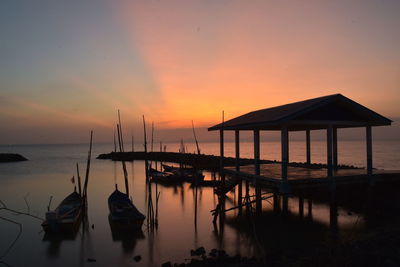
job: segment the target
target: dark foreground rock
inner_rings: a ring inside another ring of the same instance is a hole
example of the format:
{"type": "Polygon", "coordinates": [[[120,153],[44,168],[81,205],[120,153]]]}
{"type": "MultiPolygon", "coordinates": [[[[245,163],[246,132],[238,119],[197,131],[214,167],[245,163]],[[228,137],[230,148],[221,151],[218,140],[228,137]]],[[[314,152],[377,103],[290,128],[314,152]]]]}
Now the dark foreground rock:
{"type": "Polygon", "coordinates": [[[161,265],[162,267],[177,266],[181,267],[185,266],[192,267],[203,266],[220,267],[224,266],[231,267],[241,267],[248,266],[252,267],[265,266],[261,260],[254,258],[241,257],[240,255],[230,256],[223,250],[212,249],[206,257],[207,253],[208,252],[202,247],[190,251],[191,256],[198,256],[195,258],[191,258],[190,262],[184,263],[177,263],[171,264],[169,261],[161,265]]]}
{"type": "Polygon", "coordinates": [[[0,162],[16,162],[29,160],[24,157],[18,154],[6,153],[0,153],[0,162]]]}

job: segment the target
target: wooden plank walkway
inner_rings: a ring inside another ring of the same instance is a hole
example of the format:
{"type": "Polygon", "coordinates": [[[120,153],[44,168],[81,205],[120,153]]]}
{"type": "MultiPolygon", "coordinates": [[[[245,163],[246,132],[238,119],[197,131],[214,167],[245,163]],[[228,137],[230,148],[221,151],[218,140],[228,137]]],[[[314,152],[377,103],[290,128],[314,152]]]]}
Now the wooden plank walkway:
{"type": "MultiPolygon", "coordinates": [[[[374,170],[374,174],[372,176],[367,174],[365,169],[343,169],[335,170],[332,178],[327,177],[327,172],[326,168],[308,168],[304,167],[288,166],[288,183],[291,188],[314,187],[329,186],[334,178],[336,185],[345,184],[357,184],[370,183],[372,178],[374,182],[387,181],[400,181],[400,171],[394,171],[374,170]]],[[[241,166],[239,172],[236,171],[234,167],[225,167],[224,170],[227,175],[238,176],[244,180],[248,180],[264,187],[274,188],[278,188],[282,185],[281,172],[281,165],[276,163],[269,164],[260,164],[260,175],[255,175],[254,165],[241,166]]]]}

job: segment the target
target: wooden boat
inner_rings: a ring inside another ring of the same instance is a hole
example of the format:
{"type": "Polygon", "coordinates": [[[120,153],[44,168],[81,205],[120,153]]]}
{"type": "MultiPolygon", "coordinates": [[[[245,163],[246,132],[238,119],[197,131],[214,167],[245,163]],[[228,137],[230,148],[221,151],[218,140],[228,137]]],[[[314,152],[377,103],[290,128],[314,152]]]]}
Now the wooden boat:
{"type": "Polygon", "coordinates": [[[164,170],[164,171],[168,172],[183,171],[189,172],[193,172],[195,169],[191,167],[187,168],[183,168],[182,166],[182,168],[168,165],[164,164],[162,164],[162,166],[164,170]]]}
{"type": "Polygon", "coordinates": [[[41,224],[45,232],[72,232],[78,229],[81,219],[83,211],[84,205],[83,199],[77,192],[73,192],[64,199],[54,211],[50,211],[46,213],[46,220],[41,224]]]}
{"type": "Polygon", "coordinates": [[[108,199],[108,203],[110,214],[109,218],[110,222],[113,226],[118,229],[141,229],[145,216],[137,209],[129,198],[127,194],[120,192],[116,187],[115,191],[110,195],[108,199]]]}
{"type": "Polygon", "coordinates": [[[193,169],[195,168],[183,168],[171,166],[163,164],[162,166],[166,172],[170,172],[179,177],[184,181],[189,182],[193,182],[200,181],[204,180],[204,175],[203,175],[201,170],[193,169]]]}

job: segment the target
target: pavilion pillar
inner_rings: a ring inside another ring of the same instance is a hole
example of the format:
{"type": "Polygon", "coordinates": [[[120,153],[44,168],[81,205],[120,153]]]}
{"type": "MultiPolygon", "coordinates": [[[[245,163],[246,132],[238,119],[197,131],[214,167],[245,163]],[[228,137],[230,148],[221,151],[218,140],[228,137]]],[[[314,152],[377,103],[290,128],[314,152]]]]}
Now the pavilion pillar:
{"type": "Polygon", "coordinates": [[[372,175],[373,173],[372,149],[372,128],[371,126],[367,126],[366,129],[366,134],[367,152],[367,173],[368,175],[372,175]]]}
{"type": "Polygon", "coordinates": [[[239,142],[240,137],[239,130],[235,130],[235,149],[236,163],[235,161],[236,165],[236,171],[240,171],[240,146],[239,142]]]}
{"type": "Polygon", "coordinates": [[[288,145],[289,140],[288,139],[288,131],[286,127],[281,130],[281,171],[282,181],[285,183],[287,183],[288,179],[288,156],[289,152],[288,145]]]}
{"type": "Polygon", "coordinates": [[[306,161],[309,166],[311,163],[311,145],[310,132],[311,132],[310,130],[306,130],[306,161]]]}
{"type": "Polygon", "coordinates": [[[222,182],[223,183],[225,183],[224,166],[224,133],[222,129],[220,131],[220,174],[222,182]]]}
{"type": "Polygon", "coordinates": [[[332,155],[332,143],[333,129],[332,125],[329,125],[327,129],[327,175],[328,177],[332,177],[333,176],[333,172],[332,155]]]}
{"type": "MultiPolygon", "coordinates": [[[[240,171],[240,146],[239,142],[240,139],[239,130],[235,130],[235,147],[236,165],[236,171],[240,171]]],[[[239,179],[238,190],[238,198],[239,214],[243,213],[242,212],[242,181],[240,177],[238,176],[237,175],[237,179],[239,179]]]]}
{"type": "Polygon", "coordinates": [[[333,168],[336,170],[338,167],[338,151],[337,134],[337,128],[335,127],[333,127],[332,136],[332,142],[333,148],[332,146],[333,158],[333,168]]]}
{"type": "MultiPolygon", "coordinates": [[[[254,161],[255,173],[256,175],[260,175],[260,132],[259,130],[255,130],[253,131],[254,137],[254,161]]],[[[261,194],[261,188],[257,181],[257,179],[255,185],[256,205],[256,211],[257,213],[261,213],[262,209],[261,194]]]]}
{"type": "Polygon", "coordinates": [[[260,158],[260,131],[258,130],[254,130],[253,135],[254,133],[254,161],[255,173],[256,175],[260,175],[260,162],[259,164],[260,158]]]}

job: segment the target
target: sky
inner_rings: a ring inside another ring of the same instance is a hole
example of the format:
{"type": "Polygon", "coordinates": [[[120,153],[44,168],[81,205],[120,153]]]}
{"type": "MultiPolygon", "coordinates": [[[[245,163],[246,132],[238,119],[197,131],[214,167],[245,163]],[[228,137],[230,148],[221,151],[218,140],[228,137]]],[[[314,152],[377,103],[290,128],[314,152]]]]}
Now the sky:
{"type": "MultiPolygon", "coordinates": [[[[161,139],[168,141],[179,141],[181,135],[189,134],[192,119],[201,130],[220,122],[222,109],[227,119],[255,110],[330,94],[340,93],[392,119],[400,118],[400,0],[364,0],[356,1],[306,0],[302,1],[234,0],[149,0],[143,1],[125,0],[101,0],[31,1],[1,0],[0,8],[0,144],[52,143],[76,143],[87,142],[89,129],[94,129],[97,142],[111,142],[117,118],[117,109],[121,110],[125,134],[142,135],[142,114],[148,123],[153,121],[161,139]]],[[[205,132],[201,137],[208,138],[205,132]]]]}

